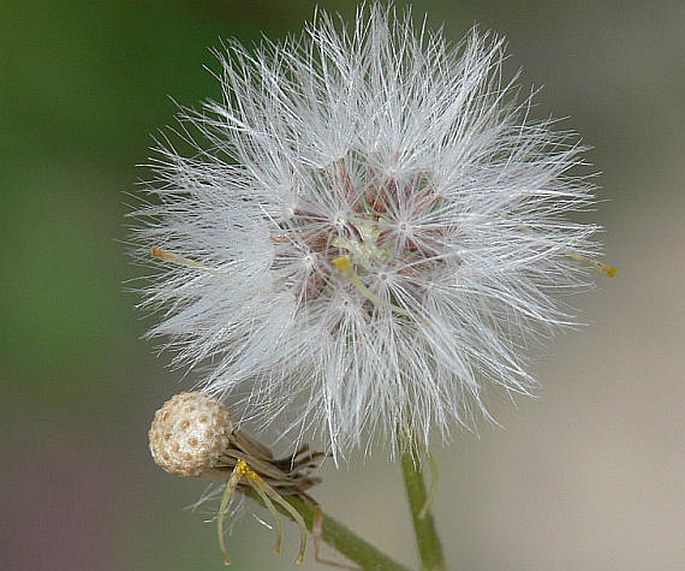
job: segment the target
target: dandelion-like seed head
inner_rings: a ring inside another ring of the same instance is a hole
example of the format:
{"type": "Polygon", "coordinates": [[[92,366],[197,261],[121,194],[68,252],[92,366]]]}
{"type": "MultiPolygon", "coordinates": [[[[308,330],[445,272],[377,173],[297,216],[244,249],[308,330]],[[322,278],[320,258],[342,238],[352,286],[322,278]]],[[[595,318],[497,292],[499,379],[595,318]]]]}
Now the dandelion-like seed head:
{"type": "Polygon", "coordinates": [[[525,394],[536,384],[525,368],[529,347],[559,326],[575,321],[563,298],[587,283],[587,271],[600,252],[592,238],[598,228],[569,216],[592,205],[591,183],[570,171],[583,163],[582,148],[572,133],[553,130],[553,122],[529,120],[530,98],[519,98],[516,83],[502,80],[503,39],[474,30],[460,45],[450,45],[441,34],[413,24],[411,15],[396,16],[394,9],[374,5],[361,9],[349,29],[321,11],[301,36],[276,44],[265,42],[252,53],[232,42],[220,55],[223,101],[207,103],[201,112],[184,112],[180,134],[195,150],[182,156],[168,138],[161,142],[156,182],[147,189],[155,198],[135,214],[146,221],[139,240],[163,268],[146,291],[147,305],[164,308],[164,317],[151,333],[169,338],[179,364],[206,365],[203,390],[231,400],[232,409],[297,437],[321,435],[335,455],[378,436],[393,444],[399,427],[407,427],[425,443],[434,427],[446,437],[456,425],[473,426],[477,412],[487,415],[484,396],[490,385],[525,394]]]}

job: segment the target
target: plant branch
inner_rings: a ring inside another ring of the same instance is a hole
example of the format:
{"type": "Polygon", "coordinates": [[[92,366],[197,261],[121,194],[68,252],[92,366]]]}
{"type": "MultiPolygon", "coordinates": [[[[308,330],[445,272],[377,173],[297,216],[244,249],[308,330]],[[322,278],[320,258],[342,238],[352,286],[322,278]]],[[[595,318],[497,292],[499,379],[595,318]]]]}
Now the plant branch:
{"type": "MultiPolygon", "coordinates": [[[[409,568],[397,562],[357,535],[344,525],[323,512],[322,519],[321,539],[330,546],[366,571],[409,571],[409,568]]],[[[316,509],[314,504],[296,495],[285,495],[281,497],[297,510],[303,518],[308,529],[312,532],[316,509]]],[[[292,520],[292,514],[280,506],[276,506],[278,510],[292,520]]],[[[246,494],[261,503],[254,493],[249,490],[245,490],[246,494]]]]}
{"type": "Polygon", "coordinates": [[[436,531],[428,500],[423,475],[422,461],[416,452],[416,447],[412,445],[406,445],[401,453],[401,464],[407,496],[412,518],[417,546],[420,558],[422,571],[446,571],[446,565],[441,544],[436,531]]]}

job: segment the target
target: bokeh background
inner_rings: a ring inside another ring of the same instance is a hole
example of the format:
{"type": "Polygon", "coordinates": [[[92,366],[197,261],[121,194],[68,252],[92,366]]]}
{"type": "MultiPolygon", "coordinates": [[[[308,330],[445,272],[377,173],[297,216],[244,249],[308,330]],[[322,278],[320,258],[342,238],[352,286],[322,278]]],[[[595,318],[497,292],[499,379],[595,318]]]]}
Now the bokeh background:
{"type": "MultiPolygon", "coordinates": [[[[193,383],[166,369],[168,358],[139,337],[151,323],[133,308],[138,300],[124,285],[142,271],[129,264],[125,253],[127,196],[142,177],[153,131],[173,121],[177,101],[188,106],[221,93],[204,66],[215,63],[207,48],[230,36],[248,43],[297,31],[313,11],[312,1],[71,1],[4,0],[0,5],[0,459],[0,568],[6,570],[222,570],[210,508],[196,512],[182,510],[202,494],[204,483],[174,478],[157,469],[148,457],[146,433],[153,410],[172,393],[193,383]]],[[[534,369],[545,385],[538,400],[492,403],[503,428],[483,426],[479,435],[460,433],[450,445],[436,450],[442,466],[442,482],[435,513],[452,570],[685,569],[685,193],[685,2],[598,1],[416,0],[414,9],[456,41],[475,23],[507,34],[513,68],[524,66],[523,85],[546,85],[534,113],[573,117],[565,125],[577,129],[595,149],[588,156],[602,172],[598,221],[605,225],[607,257],[622,269],[613,281],[599,277],[597,291],[580,302],[589,327],[558,337],[534,369]]],[[[383,457],[355,457],[338,471],[329,466],[316,495],[327,510],[401,560],[416,565],[398,469],[383,457]]],[[[229,538],[236,569],[294,569],[297,530],[289,525],[284,555],[271,554],[273,538],[245,509],[229,538]]],[[[355,4],[343,0],[320,3],[350,18],[355,4]]]]}

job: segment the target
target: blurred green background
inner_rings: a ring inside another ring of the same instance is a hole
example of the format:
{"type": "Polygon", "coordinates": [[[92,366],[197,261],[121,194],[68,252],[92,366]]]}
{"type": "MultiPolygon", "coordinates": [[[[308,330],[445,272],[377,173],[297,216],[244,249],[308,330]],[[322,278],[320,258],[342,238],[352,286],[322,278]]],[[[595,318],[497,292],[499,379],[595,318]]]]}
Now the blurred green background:
{"type": "MultiPolygon", "coordinates": [[[[127,263],[125,213],[144,170],[153,131],[172,122],[177,102],[189,106],[221,92],[203,65],[214,65],[207,48],[231,36],[247,43],[298,31],[313,11],[313,1],[34,1],[4,0],[0,5],[0,360],[2,438],[0,568],[6,570],[176,570],[223,569],[208,508],[195,513],[181,509],[198,499],[205,484],[173,478],[156,469],[148,457],[146,433],[153,410],[172,393],[193,383],[166,369],[169,355],[155,356],[151,345],[139,338],[151,322],[133,309],[138,300],[123,285],[142,271],[127,263]]],[[[546,85],[534,113],[573,117],[564,125],[577,129],[595,149],[588,155],[602,173],[598,219],[606,228],[607,257],[622,269],[615,280],[598,279],[598,291],[581,302],[590,327],[559,337],[534,370],[544,385],[540,400],[493,404],[504,429],[483,426],[480,436],[457,434],[452,445],[437,450],[443,477],[435,512],[451,568],[484,570],[577,569],[685,569],[685,375],[682,368],[685,343],[685,4],[681,2],[492,1],[415,1],[415,13],[427,12],[431,25],[446,24],[446,35],[457,41],[475,22],[508,35],[512,69],[524,65],[523,85],[546,85]]],[[[339,472],[328,466],[316,495],[326,509],[403,561],[416,563],[397,468],[381,457],[354,456],[339,472]]],[[[272,537],[245,509],[229,540],[237,569],[295,569],[296,529],[289,526],[285,554],[271,554],[272,537]]],[[[320,4],[350,17],[355,4],[342,0],[320,4]]]]}

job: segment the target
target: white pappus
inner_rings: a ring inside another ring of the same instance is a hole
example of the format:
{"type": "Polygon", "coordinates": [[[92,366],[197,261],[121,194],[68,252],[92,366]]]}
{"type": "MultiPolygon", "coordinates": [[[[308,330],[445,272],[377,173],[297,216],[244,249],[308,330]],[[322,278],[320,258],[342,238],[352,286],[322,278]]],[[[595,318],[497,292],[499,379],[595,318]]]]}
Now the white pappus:
{"type": "Polygon", "coordinates": [[[147,203],[133,214],[139,221],[136,242],[152,253],[160,269],[146,289],[144,306],[161,309],[162,320],[150,331],[176,350],[175,363],[201,369],[203,390],[226,399],[235,415],[255,419],[257,426],[275,426],[294,439],[319,437],[336,456],[382,438],[393,452],[398,428],[406,426],[426,444],[433,429],[446,438],[457,425],[472,427],[478,416],[487,415],[485,394],[492,385],[526,395],[537,384],[525,368],[529,350],[558,327],[575,322],[567,296],[590,283],[591,265],[610,272],[598,260],[597,225],[580,222],[576,213],[593,205],[590,177],[575,174],[584,150],[574,133],[556,130],[553,120],[529,120],[530,97],[519,97],[517,83],[501,77],[505,51],[503,38],[473,30],[458,46],[394,10],[374,4],[360,9],[351,28],[320,10],[302,34],[279,43],[264,41],[251,52],[234,42],[218,51],[223,101],[206,103],[200,111],[184,111],[176,134],[160,141],[147,203]],[[176,152],[173,136],[192,144],[192,153],[176,152]]]}

